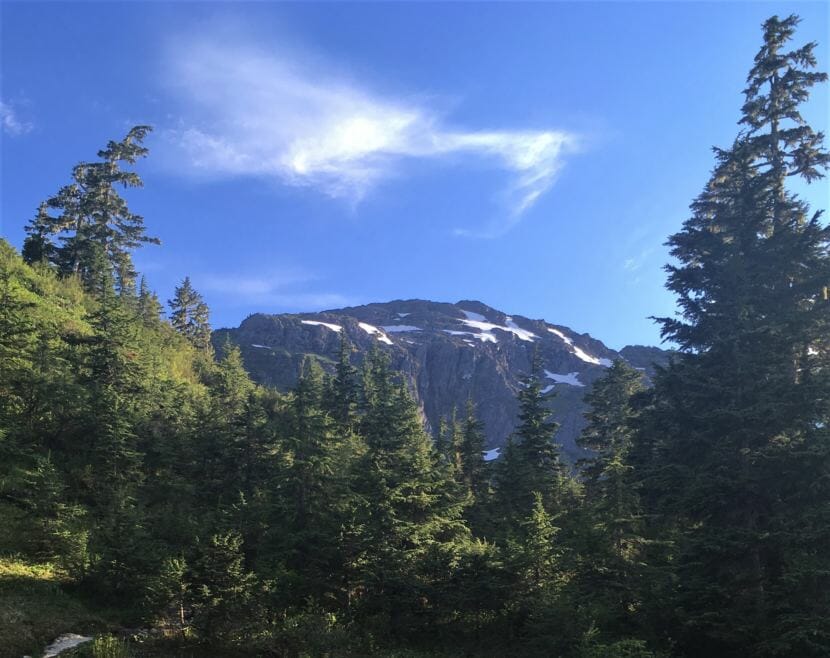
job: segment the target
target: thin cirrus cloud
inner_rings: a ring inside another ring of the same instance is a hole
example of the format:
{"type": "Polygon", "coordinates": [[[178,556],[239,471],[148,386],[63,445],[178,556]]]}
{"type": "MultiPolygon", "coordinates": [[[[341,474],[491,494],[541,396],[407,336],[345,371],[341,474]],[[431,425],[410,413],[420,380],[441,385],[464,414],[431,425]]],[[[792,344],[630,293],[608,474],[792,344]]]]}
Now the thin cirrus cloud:
{"type": "Polygon", "coordinates": [[[169,142],[192,174],[214,177],[254,176],[272,178],[288,185],[311,187],[329,196],[358,203],[386,179],[400,175],[406,161],[452,159],[456,164],[485,161],[505,173],[505,185],[497,201],[500,220],[479,231],[455,231],[460,235],[491,237],[510,228],[553,184],[566,154],[576,146],[576,136],[562,130],[461,130],[448,125],[444,117],[426,107],[423,101],[379,95],[342,76],[320,73],[300,57],[262,51],[237,43],[196,40],[177,44],[167,64],[169,78],[182,106],[178,127],[168,131],[169,142]]]}
{"type": "Polygon", "coordinates": [[[0,101],[0,125],[2,125],[2,131],[6,134],[15,137],[23,135],[30,132],[33,128],[32,123],[21,119],[16,108],[11,103],[0,101]]]}

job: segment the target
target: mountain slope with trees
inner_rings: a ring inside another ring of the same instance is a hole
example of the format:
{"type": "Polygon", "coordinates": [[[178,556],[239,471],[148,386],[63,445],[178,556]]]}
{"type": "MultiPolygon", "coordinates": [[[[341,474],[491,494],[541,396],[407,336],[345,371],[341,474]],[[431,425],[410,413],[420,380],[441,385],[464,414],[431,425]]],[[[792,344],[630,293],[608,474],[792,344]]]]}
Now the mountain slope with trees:
{"type": "Polygon", "coordinates": [[[213,333],[213,345],[219,353],[227,340],[240,347],[247,370],[256,382],[286,391],[295,386],[304,360],[312,355],[326,371],[333,372],[343,334],[355,348],[351,358],[359,365],[374,348],[388,353],[392,368],[403,375],[420,406],[429,431],[436,434],[442,422],[462,412],[469,398],[475,403],[484,428],[487,448],[503,447],[513,431],[519,414],[518,396],[523,376],[529,371],[534,353],[539,357],[542,388],[556,391],[549,404],[560,427],[556,438],[568,463],[574,463],[586,454],[575,442],[584,425],[584,395],[616,358],[623,358],[649,375],[654,375],[656,365],[666,365],[671,352],[657,348],[626,347],[618,353],[587,334],[579,334],[564,326],[502,312],[477,301],[462,301],[452,304],[421,300],[401,300],[315,313],[268,315],[255,313],[234,329],[221,329],[213,333]]]}

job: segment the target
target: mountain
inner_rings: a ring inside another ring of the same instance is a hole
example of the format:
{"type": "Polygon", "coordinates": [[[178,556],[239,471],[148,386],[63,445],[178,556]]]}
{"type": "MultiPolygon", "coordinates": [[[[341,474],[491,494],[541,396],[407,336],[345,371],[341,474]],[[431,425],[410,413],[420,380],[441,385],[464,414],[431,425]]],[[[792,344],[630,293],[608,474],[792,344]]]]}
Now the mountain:
{"type": "Polygon", "coordinates": [[[537,349],[545,370],[546,390],[555,392],[550,407],[560,427],[557,437],[566,459],[573,461],[584,454],[574,443],[584,424],[583,394],[617,357],[650,374],[654,363],[666,363],[669,353],[656,347],[628,346],[617,352],[587,334],[579,334],[565,326],[508,314],[476,301],[463,300],[455,304],[418,300],[400,300],[314,313],[248,316],[238,328],[214,331],[213,342],[219,352],[227,340],[240,346],[247,370],[257,382],[284,390],[294,386],[304,357],[313,356],[327,369],[334,367],[343,331],[356,348],[353,358],[356,365],[373,346],[389,352],[392,366],[406,377],[421,406],[428,429],[435,431],[441,419],[464,406],[469,395],[475,401],[480,419],[485,423],[489,448],[500,448],[513,430],[516,421],[519,378],[529,370],[533,351],[537,349]]]}

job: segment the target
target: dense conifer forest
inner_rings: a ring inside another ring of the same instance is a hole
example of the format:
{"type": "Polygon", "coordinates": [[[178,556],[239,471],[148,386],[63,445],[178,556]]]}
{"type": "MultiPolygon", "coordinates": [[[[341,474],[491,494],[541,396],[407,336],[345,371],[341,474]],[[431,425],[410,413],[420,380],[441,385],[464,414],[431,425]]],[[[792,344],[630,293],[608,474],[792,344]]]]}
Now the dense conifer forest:
{"type": "Polygon", "coordinates": [[[715,165],[685,224],[668,239],[675,261],[665,269],[682,313],[658,321],[679,352],[648,388],[637,370],[618,360],[589,393],[588,425],[579,442],[593,455],[571,470],[561,461],[538,367],[527,373],[519,398],[520,416],[500,460],[483,462],[484,434],[471,403],[430,437],[408,390],[379,347],[357,368],[345,339],[333,376],[309,358],[296,389],[285,395],[253,384],[233,343],[211,346],[208,306],[187,278],[164,305],[132,264],[135,249],[156,243],[120,192],[143,184],[131,166],[147,155],[148,126],[137,126],[71,171],[71,182],[44,201],[29,224],[22,253],[0,241],[0,655],[38,655],[55,636],[70,631],[97,636],[63,655],[88,656],[568,656],[590,658],[669,656],[829,656],[830,640],[830,226],[789,189],[789,180],[821,181],[830,160],[821,135],[804,122],[798,108],[826,75],[815,71],[814,43],[792,47],[798,19],[772,17],[763,25],[763,42],[749,73],[738,134],[731,145],[714,150],[715,165]]]}

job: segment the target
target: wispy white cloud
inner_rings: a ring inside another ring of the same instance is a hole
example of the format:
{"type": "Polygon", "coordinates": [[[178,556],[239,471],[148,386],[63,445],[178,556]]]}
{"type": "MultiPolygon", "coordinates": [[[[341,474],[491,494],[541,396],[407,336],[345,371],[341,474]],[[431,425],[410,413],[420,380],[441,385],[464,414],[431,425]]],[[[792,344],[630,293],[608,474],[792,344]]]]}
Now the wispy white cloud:
{"type": "Polygon", "coordinates": [[[308,290],[308,284],[316,278],[306,273],[298,271],[277,273],[261,276],[254,276],[235,274],[211,274],[198,277],[198,285],[205,293],[222,298],[225,304],[240,306],[252,305],[259,309],[268,309],[291,311],[295,310],[310,311],[352,305],[352,299],[342,294],[324,291],[308,290]]]}
{"type": "Polygon", "coordinates": [[[288,185],[313,187],[330,196],[357,203],[384,180],[400,174],[405,163],[414,159],[436,159],[452,156],[460,163],[485,160],[506,173],[501,228],[512,226],[552,185],[566,153],[576,145],[576,136],[562,130],[473,130],[456,128],[421,99],[381,95],[340,75],[322,71],[303,57],[286,53],[259,50],[234,40],[206,39],[177,42],[168,60],[168,75],[182,104],[181,124],[167,135],[192,172],[212,177],[255,176],[274,178],[288,185]]]}
{"type": "Polygon", "coordinates": [[[654,248],[647,248],[640,251],[639,254],[626,258],[621,265],[623,269],[628,272],[635,272],[641,269],[648,259],[649,256],[654,252],[654,248]]]}
{"type": "Polygon", "coordinates": [[[21,136],[31,131],[34,127],[31,122],[21,119],[16,108],[11,103],[0,101],[0,122],[3,132],[11,136],[21,136]]]}

